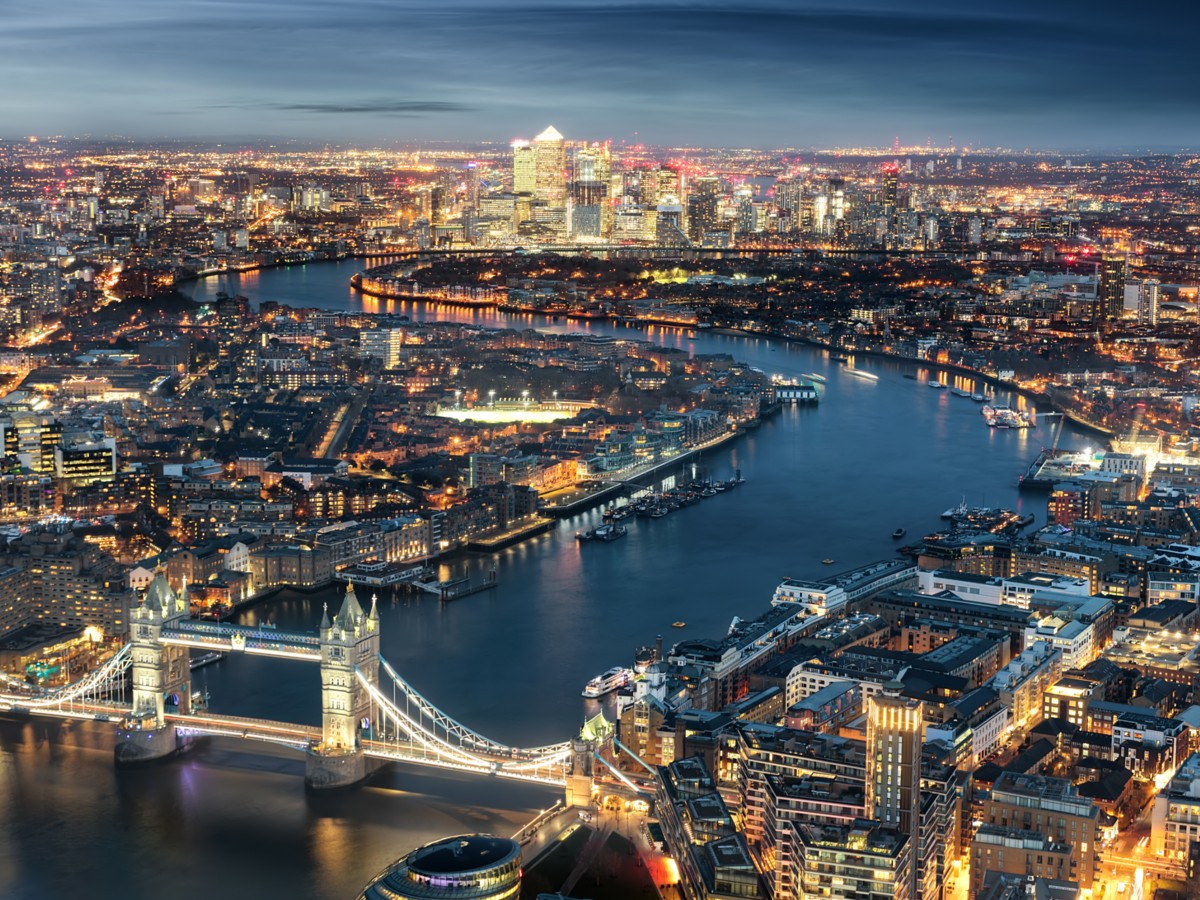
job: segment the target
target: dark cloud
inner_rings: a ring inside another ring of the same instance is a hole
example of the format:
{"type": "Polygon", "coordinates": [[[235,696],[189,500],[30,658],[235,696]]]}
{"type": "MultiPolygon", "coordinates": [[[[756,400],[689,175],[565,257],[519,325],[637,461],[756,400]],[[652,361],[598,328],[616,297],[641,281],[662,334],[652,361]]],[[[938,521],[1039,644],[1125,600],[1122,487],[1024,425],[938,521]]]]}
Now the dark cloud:
{"type": "Polygon", "coordinates": [[[268,110],[275,110],[283,112],[308,112],[322,114],[371,114],[417,116],[429,113],[444,113],[471,112],[474,108],[468,104],[440,101],[376,101],[355,103],[311,102],[278,103],[274,102],[227,104],[222,108],[234,108],[268,110]]]}
{"type": "Polygon", "coordinates": [[[449,138],[499,140],[536,133],[552,121],[568,138],[629,138],[636,131],[643,142],[795,147],[924,142],[925,136],[977,146],[1117,147],[1195,144],[1200,138],[1194,90],[1198,67],[1191,45],[1200,17],[1200,5],[1131,4],[1114,0],[998,0],[983,6],[948,0],[760,0],[752,3],[531,0],[500,4],[478,0],[287,0],[181,0],[111,0],[106,5],[65,0],[50,12],[31,5],[12,9],[0,34],[0,122],[17,132],[137,131],[157,120],[149,110],[172,110],[181,134],[268,132],[338,140],[449,138]]]}

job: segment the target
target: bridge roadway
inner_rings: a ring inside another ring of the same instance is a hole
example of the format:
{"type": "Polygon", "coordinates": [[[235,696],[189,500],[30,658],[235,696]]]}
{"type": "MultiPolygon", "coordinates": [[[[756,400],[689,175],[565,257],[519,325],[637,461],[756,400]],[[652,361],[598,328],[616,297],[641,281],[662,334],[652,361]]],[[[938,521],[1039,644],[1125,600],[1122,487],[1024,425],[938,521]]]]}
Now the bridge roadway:
{"type": "Polygon", "coordinates": [[[235,625],[187,619],[162,629],[160,640],[164,643],[206,650],[230,651],[237,650],[252,654],[320,661],[320,638],[315,634],[289,632],[268,628],[235,625]]]}
{"type": "MultiPolygon", "coordinates": [[[[186,737],[219,736],[272,743],[303,751],[318,744],[322,737],[322,727],[202,712],[190,714],[164,714],[165,721],[175,726],[178,733],[186,737]]],[[[388,761],[403,762],[558,786],[565,785],[565,778],[553,774],[554,764],[547,764],[546,771],[515,771],[503,767],[514,759],[488,754],[475,754],[481,759],[478,764],[469,763],[453,754],[431,751],[422,743],[410,740],[362,740],[362,749],[367,757],[388,761]]],[[[56,718],[110,722],[118,722],[131,712],[131,704],[75,702],[61,706],[29,709],[13,703],[0,706],[0,711],[56,718]]]]}

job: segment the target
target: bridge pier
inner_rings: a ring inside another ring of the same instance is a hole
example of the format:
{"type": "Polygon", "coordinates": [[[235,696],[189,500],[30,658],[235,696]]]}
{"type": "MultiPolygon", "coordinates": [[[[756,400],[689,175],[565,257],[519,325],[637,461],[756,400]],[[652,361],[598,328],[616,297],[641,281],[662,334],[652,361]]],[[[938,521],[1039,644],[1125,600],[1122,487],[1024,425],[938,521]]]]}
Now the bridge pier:
{"type": "Polygon", "coordinates": [[[595,741],[578,738],[572,740],[571,771],[566,778],[566,787],[565,802],[567,808],[590,808],[592,804],[593,770],[594,755],[597,745],[595,741]]]}
{"type": "Polygon", "coordinates": [[[145,720],[125,720],[118,731],[116,743],[114,747],[114,761],[117,767],[135,767],[173,758],[179,748],[179,741],[174,724],[169,724],[155,727],[155,721],[152,717],[145,720]],[[143,722],[153,727],[144,728],[139,727],[143,722]]]}
{"type": "Polygon", "coordinates": [[[311,748],[306,754],[305,767],[305,788],[311,792],[321,792],[343,790],[355,787],[365,780],[367,775],[366,758],[362,750],[324,753],[311,748]]]}

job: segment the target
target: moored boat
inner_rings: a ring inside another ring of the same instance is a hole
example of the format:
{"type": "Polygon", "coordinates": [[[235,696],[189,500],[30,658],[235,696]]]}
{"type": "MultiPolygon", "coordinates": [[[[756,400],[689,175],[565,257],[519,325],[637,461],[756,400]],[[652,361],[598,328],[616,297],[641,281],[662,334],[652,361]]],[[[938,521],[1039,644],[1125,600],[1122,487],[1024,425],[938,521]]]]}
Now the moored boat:
{"type": "Polygon", "coordinates": [[[620,667],[614,667],[601,675],[590,680],[582,692],[582,696],[593,699],[598,698],[610,692],[626,685],[630,681],[631,671],[620,667]]]}

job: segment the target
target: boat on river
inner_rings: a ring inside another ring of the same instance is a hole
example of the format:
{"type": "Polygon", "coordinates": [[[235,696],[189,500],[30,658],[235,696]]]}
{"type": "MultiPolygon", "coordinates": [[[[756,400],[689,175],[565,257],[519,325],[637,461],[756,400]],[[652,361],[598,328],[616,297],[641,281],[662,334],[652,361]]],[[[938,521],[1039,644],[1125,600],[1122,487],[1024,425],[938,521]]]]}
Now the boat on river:
{"type": "Polygon", "coordinates": [[[902,528],[898,528],[893,532],[892,537],[894,539],[899,539],[903,538],[906,534],[906,529],[902,528]]]}
{"type": "Polygon", "coordinates": [[[621,667],[614,667],[601,675],[594,678],[589,681],[582,692],[583,697],[595,699],[627,685],[633,675],[632,671],[621,667]]]}

